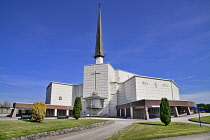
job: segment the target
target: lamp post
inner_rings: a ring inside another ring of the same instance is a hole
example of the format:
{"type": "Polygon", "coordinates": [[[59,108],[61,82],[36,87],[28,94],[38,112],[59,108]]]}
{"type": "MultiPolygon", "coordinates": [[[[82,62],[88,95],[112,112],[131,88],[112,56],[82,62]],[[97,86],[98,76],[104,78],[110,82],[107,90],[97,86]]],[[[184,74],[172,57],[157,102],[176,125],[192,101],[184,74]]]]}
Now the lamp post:
{"type": "Polygon", "coordinates": [[[92,110],[92,101],[91,99],[90,108],[90,118],[91,120],[92,110]]]}

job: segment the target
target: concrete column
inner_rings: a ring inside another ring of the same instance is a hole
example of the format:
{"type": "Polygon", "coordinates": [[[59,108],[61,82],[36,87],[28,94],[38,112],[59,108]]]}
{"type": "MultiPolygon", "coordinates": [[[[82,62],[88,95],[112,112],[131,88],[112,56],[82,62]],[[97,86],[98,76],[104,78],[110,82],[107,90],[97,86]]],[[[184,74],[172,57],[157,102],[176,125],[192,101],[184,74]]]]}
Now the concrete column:
{"type": "Polygon", "coordinates": [[[103,63],[103,58],[101,57],[96,57],[96,64],[99,64],[103,63]]]}
{"type": "Polygon", "coordinates": [[[11,117],[13,118],[17,117],[16,116],[17,109],[15,107],[13,110],[12,108],[11,117]]]}
{"type": "Polygon", "coordinates": [[[179,117],[179,116],[178,112],[177,107],[174,107],[173,111],[174,109],[174,117],[179,117]]]}
{"type": "Polygon", "coordinates": [[[187,115],[191,115],[190,108],[191,107],[187,107],[187,115]]]}
{"type": "Polygon", "coordinates": [[[120,118],[121,116],[121,108],[120,110],[120,118]]]}
{"type": "Polygon", "coordinates": [[[133,118],[133,107],[130,107],[130,112],[132,120],[133,118]]]}
{"type": "Polygon", "coordinates": [[[124,108],[125,117],[127,117],[126,114],[126,108],[124,108]]]}
{"type": "Polygon", "coordinates": [[[66,116],[69,116],[69,110],[66,110],[66,116]]]}
{"type": "Polygon", "coordinates": [[[148,107],[145,106],[144,108],[145,120],[149,120],[149,118],[148,107]]]}
{"type": "Polygon", "coordinates": [[[57,116],[57,109],[54,109],[54,116],[57,116]]]}

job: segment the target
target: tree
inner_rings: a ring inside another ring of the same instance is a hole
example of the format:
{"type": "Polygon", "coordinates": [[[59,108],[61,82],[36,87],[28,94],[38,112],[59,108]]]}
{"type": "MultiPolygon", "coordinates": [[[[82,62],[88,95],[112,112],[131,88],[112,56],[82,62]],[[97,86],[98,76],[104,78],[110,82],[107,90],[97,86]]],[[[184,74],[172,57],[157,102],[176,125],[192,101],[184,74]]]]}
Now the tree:
{"type": "Polygon", "coordinates": [[[3,105],[2,103],[3,108],[7,109],[7,114],[8,112],[8,110],[11,108],[12,104],[8,101],[7,100],[3,101],[3,105]]]}
{"type": "Polygon", "coordinates": [[[2,114],[3,107],[2,103],[0,103],[1,112],[2,114]]]}
{"type": "Polygon", "coordinates": [[[5,100],[5,101],[2,102],[4,103],[0,103],[1,112],[2,114],[3,109],[7,109],[7,114],[8,112],[8,111],[11,107],[12,105],[9,101],[5,100]]]}
{"type": "Polygon", "coordinates": [[[74,104],[73,112],[73,116],[77,121],[80,117],[80,116],[82,109],[81,98],[80,97],[76,97],[74,104]]]}
{"type": "Polygon", "coordinates": [[[201,104],[197,104],[197,106],[201,107],[205,107],[205,104],[203,103],[199,103],[201,104]]]}
{"type": "Polygon", "coordinates": [[[165,124],[166,127],[171,121],[170,106],[167,98],[163,98],[161,99],[160,110],[160,117],[161,121],[165,124]]]}
{"type": "Polygon", "coordinates": [[[30,110],[32,114],[32,118],[31,118],[33,121],[40,122],[44,120],[45,115],[46,111],[46,107],[45,103],[41,102],[37,102],[33,103],[30,110]]]}
{"type": "Polygon", "coordinates": [[[205,107],[200,110],[204,110],[206,113],[210,113],[210,104],[206,104],[202,103],[196,105],[199,107],[205,107]]]}
{"type": "Polygon", "coordinates": [[[210,104],[206,104],[205,107],[205,111],[206,113],[210,113],[210,104]]]}

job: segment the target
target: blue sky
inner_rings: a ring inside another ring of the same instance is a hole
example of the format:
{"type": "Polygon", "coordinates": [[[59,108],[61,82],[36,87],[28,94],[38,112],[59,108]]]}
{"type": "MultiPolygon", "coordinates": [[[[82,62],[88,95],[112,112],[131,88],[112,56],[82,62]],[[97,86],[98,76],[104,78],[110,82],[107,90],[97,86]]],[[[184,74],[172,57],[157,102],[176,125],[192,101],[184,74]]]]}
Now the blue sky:
{"type": "Polygon", "coordinates": [[[109,62],[116,69],[120,69],[141,75],[168,79],[172,79],[179,85],[181,98],[183,100],[191,100],[200,103],[210,103],[210,0],[170,0],[172,1],[164,0],[109,0],[103,1],[93,0],[89,1],[85,0],[76,1],[70,0],[38,0],[34,1],[30,0],[20,0],[16,1],[2,0],[0,2],[0,73],[0,101],[7,100],[11,102],[28,102],[45,101],[45,92],[46,88],[51,81],[73,84],[78,84],[83,83],[83,65],[94,64],[95,60],[91,57],[94,52],[96,31],[98,2],[101,3],[104,48],[106,55],[104,62],[109,62]]]}

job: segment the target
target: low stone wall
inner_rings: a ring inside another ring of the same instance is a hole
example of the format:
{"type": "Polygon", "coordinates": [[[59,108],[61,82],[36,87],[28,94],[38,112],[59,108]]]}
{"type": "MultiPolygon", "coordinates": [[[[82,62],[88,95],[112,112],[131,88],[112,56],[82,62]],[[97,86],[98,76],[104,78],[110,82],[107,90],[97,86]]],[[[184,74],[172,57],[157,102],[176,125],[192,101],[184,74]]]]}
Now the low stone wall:
{"type": "Polygon", "coordinates": [[[101,122],[88,125],[84,126],[70,128],[57,130],[53,131],[46,132],[34,134],[26,136],[24,136],[17,138],[7,139],[10,140],[32,140],[39,139],[47,137],[56,136],[64,134],[69,134],[67,133],[82,131],[84,130],[93,128],[98,127],[105,125],[111,124],[115,122],[113,121],[104,121],[106,122],[101,122]]]}

